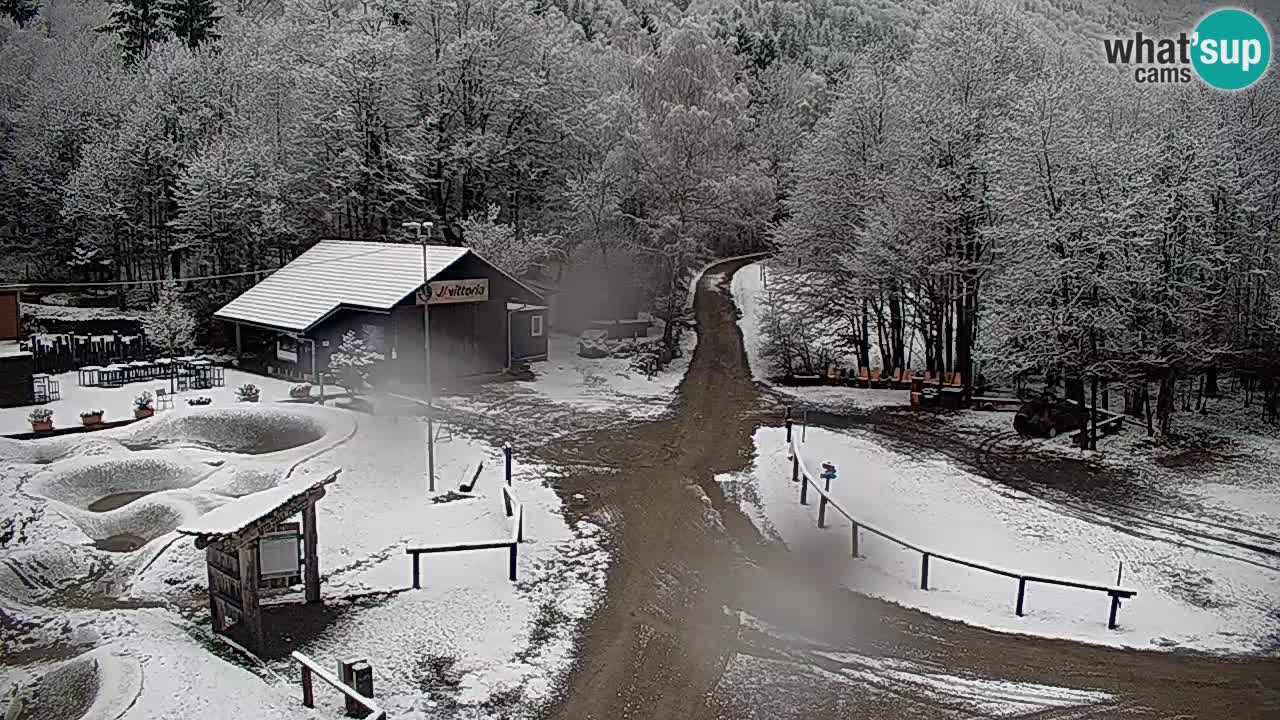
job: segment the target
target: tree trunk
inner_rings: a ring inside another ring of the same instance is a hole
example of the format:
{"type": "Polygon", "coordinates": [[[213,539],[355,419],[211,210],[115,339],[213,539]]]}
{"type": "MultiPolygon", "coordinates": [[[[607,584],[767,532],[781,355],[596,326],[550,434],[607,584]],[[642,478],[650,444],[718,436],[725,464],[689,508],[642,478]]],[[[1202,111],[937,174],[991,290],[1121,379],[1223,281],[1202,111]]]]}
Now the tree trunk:
{"type": "Polygon", "coordinates": [[[1202,396],[1206,398],[1216,398],[1219,396],[1218,377],[1218,367],[1210,365],[1205,371],[1203,377],[1203,386],[1202,396]]]}
{"type": "Polygon", "coordinates": [[[1159,433],[1166,436],[1170,433],[1171,419],[1174,409],[1177,374],[1176,370],[1171,368],[1166,371],[1161,377],[1158,392],[1156,414],[1159,433]]]}

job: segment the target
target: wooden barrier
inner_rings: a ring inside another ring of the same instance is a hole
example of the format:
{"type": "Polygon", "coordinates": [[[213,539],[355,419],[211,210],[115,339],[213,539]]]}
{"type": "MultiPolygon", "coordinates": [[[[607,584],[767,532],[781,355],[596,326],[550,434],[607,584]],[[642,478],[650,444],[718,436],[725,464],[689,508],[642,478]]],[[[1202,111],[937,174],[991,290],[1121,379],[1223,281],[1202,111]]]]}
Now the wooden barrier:
{"type": "Polygon", "coordinates": [[[815,481],[820,477],[811,473],[798,452],[797,444],[794,440],[789,443],[793,469],[793,481],[798,476],[801,484],[800,505],[807,505],[807,494],[810,487],[820,496],[819,507],[819,528],[825,527],[826,507],[831,507],[852,524],[852,557],[859,557],[859,531],[864,530],[921,555],[920,589],[928,591],[930,560],[934,559],[1018,580],[1019,584],[1015,607],[1016,616],[1024,616],[1026,583],[1037,583],[1105,593],[1111,598],[1108,619],[1108,629],[1115,629],[1117,615],[1121,600],[1136,597],[1137,591],[1116,586],[1100,585],[1013,571],[929,550],[895,536],[857,519],[830,496],[829,484],[825,490],[815,481]]]}
{"type": "Polygon", "coordinates": [[[304,706],[308,708],[315,708],[314,699],[313,677],[318,677],[322,680],[342,693],[347,700],[363,706],[369,713],[369,720],[386,720],[386,712],[380,709],[372,699],[364,696],[322,668],[310,658],[295,650],[290,656],[301,665],[301,682],[304,706]]]}
{"type": "Polygon", "coordinates": [[[505,515],[509,518],[514,518],[511,535],[508,539],[489,541],[414,546],[406,548],[406,554],[412,556],[412,585],[414,589],[421,589],[420,569],[420,556],[426,554],[507,548],[509,555],[509,579],[513,582],[517,580],[518,549],[520,544],[524,542],[524,505],[517,500],[510,488],[505,485],[501,487],[503,498],[505,515]]]}

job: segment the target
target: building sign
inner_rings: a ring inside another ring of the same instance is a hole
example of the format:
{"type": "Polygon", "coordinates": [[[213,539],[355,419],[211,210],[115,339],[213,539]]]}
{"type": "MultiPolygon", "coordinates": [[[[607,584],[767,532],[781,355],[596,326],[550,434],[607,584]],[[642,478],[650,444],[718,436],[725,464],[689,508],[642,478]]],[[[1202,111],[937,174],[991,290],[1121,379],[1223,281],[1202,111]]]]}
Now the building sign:
{"type": "Polygon", "coordinates": [[[298,343],[295,338],[284,336],[280,336],[277,340],[276,356],[278,360],[294,363],[298,362],[298,343]]]}
{"type": "MultiPolygon", "coordinates": [[[[435,281],[428,284],[431,294],[427,304],[445,304],[483,302],[488,300],[489,290],[487,278],[445,281],[435,281]]],[[[423,293],[419,290],[418,299],[418,304],[422,304],[423,293]]]]}

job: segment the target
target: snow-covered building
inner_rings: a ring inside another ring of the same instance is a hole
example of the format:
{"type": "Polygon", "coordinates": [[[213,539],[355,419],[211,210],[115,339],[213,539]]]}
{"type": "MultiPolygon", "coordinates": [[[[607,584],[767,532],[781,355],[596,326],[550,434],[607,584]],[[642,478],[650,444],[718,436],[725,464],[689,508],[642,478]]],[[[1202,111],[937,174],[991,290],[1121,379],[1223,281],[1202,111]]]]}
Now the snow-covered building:
{"type": "Polygon", "coordinates": [[[369,349],[385,357],[373,377],[384,382],[421,383],[424,371],[424,307],[428,307],[431,330],[431,370],[433,379],[498,372],[515,360],[546,358],[545,309],[540,294],[465,247],[427,245],[425,263],[423,246],[415,244],[325,240],[317,244],[218,310],[214,317],[235,324],[238,353],[246,344],[262,346],[261,369],[271,374],[310,380],[314,347],[316,369],[323,373],[346,332],[354,331],[369,349]]]}

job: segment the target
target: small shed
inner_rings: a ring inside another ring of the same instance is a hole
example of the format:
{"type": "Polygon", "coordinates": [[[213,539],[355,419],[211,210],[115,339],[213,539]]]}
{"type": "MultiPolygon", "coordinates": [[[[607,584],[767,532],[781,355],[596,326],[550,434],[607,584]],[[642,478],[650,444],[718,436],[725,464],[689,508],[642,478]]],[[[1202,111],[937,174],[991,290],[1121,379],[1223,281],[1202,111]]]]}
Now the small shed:
{"type": "Polygon", "coordinates": [[[206,550],[209,604],[214,633],[229,635],[237,629],[241,639],[253,652],[261,652],[264,644],[259,588],[299,570],[305,587],[305,603],[320,603],[320,577],[317,552],[316,502],[325,496],[325,486],[337,480],[340,471],[336,470],[324,478],[307,485],[282,486],[234,500],[179,528],[178,533],[194,537],[196,548],[206,550]],[[301,514],[301,532],[289,528],[286,521],[301,514]]]}
{"type": "Polygon", "coordinates": [[[234,324],[239,352],[242,330],[261,335],[266,352],[263,370],[271,374],[310,379],[311,371],[324,372],[346,333],[351,332],[384,359],[373,374],[377,379],[418,385],[425,380],[426,325],[430,325],[430,363],[434,379],[500,372],[511,364],[508,304],[543,303],[539,293],[468,248],[397,243],[323,240],[218,310],[214,317],[234,324]]]}
{"type": "Polygon", "coordinates": [[[547,326],[547,306],[521,303],[507,303],[508,324],[508,355],[511,362],[528,362],[548,359],[547,326]]]}

